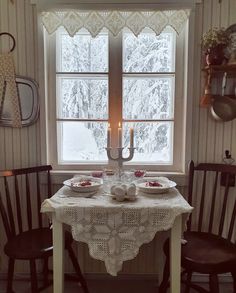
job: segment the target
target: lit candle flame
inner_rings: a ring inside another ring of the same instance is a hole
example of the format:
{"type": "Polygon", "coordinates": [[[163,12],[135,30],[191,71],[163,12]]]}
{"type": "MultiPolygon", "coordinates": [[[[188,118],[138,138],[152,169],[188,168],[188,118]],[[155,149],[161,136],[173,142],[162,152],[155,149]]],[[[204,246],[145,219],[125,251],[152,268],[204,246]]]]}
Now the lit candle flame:
{"type": "Polygon", "coordinates": [[[118,125],[119,129],[121,126],[121,122],[119,122],[118,125]]]}

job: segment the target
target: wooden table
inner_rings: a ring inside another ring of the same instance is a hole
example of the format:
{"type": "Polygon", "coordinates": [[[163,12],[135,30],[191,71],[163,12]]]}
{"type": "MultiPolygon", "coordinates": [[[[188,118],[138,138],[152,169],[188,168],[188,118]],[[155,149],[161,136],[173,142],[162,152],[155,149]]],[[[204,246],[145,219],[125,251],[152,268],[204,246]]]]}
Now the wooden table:
{"type": "MultiPolygon", "coordinates": [[[[56,219],[55,215],[52,210],[53,237],[53,293],[64,293],[64,235],[63,224],[56,219]]],[[[178,216],[175,221],[173,226],[171,230],[170,243],[170,293],[180,293],[180,285],[181,263],[181,233],[182,225],[181,216],[178,216]]]]}

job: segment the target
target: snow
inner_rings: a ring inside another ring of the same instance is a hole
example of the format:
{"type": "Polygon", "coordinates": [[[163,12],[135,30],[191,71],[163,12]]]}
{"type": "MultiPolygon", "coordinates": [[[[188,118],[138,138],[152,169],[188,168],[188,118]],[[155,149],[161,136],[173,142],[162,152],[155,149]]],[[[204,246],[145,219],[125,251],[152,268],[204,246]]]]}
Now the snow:
{"type": "Polygon", "coordinates": [[[63,162],[70,161],[68,162],[81,161],[103,161],[107,161],[107,158],[105,150],[106,144],[106,136],[105,132],[106,126],[107,128],[107,123],[100,123],[68,122],[60,122],[61,134],[62,148],[62,152],[61,156],[63,162]],[[106,124],[106,125],[100,125],[102,124],[106,124]]]}
{"type": "MultiPolygon", "coordinates": [[[[108,98],[109,94],[108,83],[108,34],[102,32],[96,39],[85,33],[77,34],[72,38],[65,32],[60,32],[57,45],[57,69],[59,73],[57,77],[57,107],[58,118],[66,120],[58,123],[60,162],[92,162],[107,161],[106,146],[108,121],[109,116],[108,109],[108,98]],[[68,119],[83,119],[88,121],[65,121],[68,119]],[[94,121],[101,118],[104,122],[94,121]]],[[[123,143],[125,147],[129,147],[129,130],[131,126],[134,128],[136,149],[133,161],[166,164],[172,163],[174,107],[174,85],[175,77],[173,73],[175,69],[174,56],[175,33],[165,32],[158,36],[152,33],[141,33],[137,38],[130,32],[125,32],[123,36],[123,70],[125,74],[123,78],[123,119],[132,121],[123,123],[123,143]],[[144,120],[139,122],[134,120],[144,120]]]]}

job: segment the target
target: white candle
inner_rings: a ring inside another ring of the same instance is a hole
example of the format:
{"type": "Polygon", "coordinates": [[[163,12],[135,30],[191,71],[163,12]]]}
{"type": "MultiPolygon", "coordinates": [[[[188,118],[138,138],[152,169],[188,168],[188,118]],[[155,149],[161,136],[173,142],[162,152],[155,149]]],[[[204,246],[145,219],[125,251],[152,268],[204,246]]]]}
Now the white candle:
{"type": "Polygon", "coordinates": [[[108,123],[107,136],[107,148],[110,148],[111,146],[111,132],[110,123],[108,123]]]}
{"type": "Polygon", "coordinates": [[[130,148],[133,148],[134,144],[134,130],[131,126],[130,131],[130,148]]]}
{"type": "Polygon", "coordinates": [[[122,145],[122,131],[121,124],[119,121],[118,128],[118,147],[120,147],[121,149],[122,145]]]}

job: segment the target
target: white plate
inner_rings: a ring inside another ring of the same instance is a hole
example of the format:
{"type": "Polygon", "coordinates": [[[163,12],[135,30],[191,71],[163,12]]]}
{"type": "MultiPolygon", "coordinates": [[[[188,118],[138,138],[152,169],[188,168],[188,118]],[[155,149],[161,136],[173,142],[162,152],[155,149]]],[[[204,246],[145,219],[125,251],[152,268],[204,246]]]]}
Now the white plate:
{"type": "Polygon", "coordinates": [[[170,189],[175,187],[176,185],[176,183],[172,181],[165,177],[146,177],[137,181],[136,185],[139,189],[141,191],[145,193],[154,193],[158,194],[167,192],[170,189]],[[146,186],[147,182],[157,182],[161,184],[163,186],[157,187],[159,186],[146,186]]]}
{"type": "Polygon", "coordinates": [[[70,187],[73,191],[81,193],[90,193],[98,190],[103,183],[103,180],[99,178],[95,178],[90,176],[77,176],[75,177],[70,179],[63,182],[64,185],[70,187]],[[91,185],[81,186],[80,183],[87,180],[91,182],[91,185]]]}

